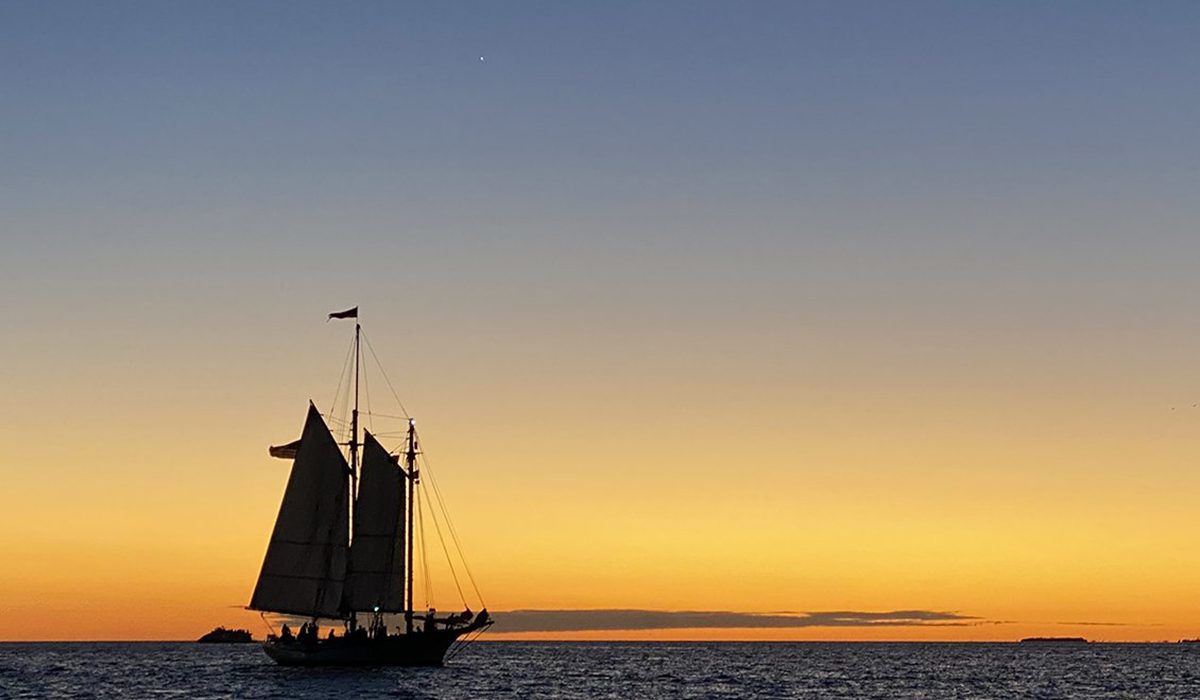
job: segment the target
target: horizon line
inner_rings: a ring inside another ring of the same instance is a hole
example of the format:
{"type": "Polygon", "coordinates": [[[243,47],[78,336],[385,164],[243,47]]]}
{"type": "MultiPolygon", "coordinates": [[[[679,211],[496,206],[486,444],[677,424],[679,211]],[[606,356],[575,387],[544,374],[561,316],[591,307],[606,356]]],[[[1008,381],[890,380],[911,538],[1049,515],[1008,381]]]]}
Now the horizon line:
{"type": "MultiPolygon", "coordinates": [[[[771,639],[740,640],[734,639],[585,639],[551,638],[533,639],[504,637],[496,638],[496,635],[509,635],[518,633],[491,633],[487,636],[475,639],[471,643],[505,643],[620,644],[924,644],[1022,644],[1022,639],[1001,640],[977,639],[946,640],[896,639],[887,640],[867,639],[791,639],[787,640],[771,639]]],[[[0,639],[0,645],[49,644],[203,644],[195,639],[36,639],[30,640],[0,639]]],[[[1195,643],[1193,639],[1186,638],[1177,640],[1086,640],[1087,644],[1125,645],[1140,644],[1173,645],[1195,643]]],[[[238,642],[216,643],[238,645],[259,644],[264,640],[255,637],[251,642],[238,642]]]]}

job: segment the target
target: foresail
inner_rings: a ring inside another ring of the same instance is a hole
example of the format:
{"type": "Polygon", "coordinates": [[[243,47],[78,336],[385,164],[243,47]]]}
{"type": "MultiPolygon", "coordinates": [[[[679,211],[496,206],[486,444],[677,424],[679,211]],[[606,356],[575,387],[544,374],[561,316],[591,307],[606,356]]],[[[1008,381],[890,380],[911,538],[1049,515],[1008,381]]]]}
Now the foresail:
{"type": "Polygon", "coordinates": [[[363,457],[353,528],[353,534],[345,592],[345,609],[356,611],[400,612],[404,610],[404,532],[403,519],[405,511],[404,478],[400,468],[372,435],[365,433],[363,457]]]}
{"type": "Polygon", "coordinates": [[[280,509],[250,606],[257,610],[308,616],[339,617],[346,568],[349,524],[348,503],[348,467],[338,445],[315,407],[311,404],[280,509]]]}

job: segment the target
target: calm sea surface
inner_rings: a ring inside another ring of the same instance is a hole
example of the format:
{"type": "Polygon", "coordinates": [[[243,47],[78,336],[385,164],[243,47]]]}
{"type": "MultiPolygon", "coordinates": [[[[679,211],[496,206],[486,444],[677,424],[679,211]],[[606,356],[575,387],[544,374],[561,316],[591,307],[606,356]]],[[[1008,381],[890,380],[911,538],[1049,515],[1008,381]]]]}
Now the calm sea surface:
{"type": "Polygon", "coordinates": [[[472,645],[442,669],[310,670],[278,667],[268,660],[257,645],[203,645],[184,643],[0,643],[0,698],[120,697],[145,698],[486,698],[1037,698],[1200,698],[1200,645],[1091,645],[1072,647],[1033,647],[1010,644],[667,643],[544,643],[482,642],[472,645]]]}

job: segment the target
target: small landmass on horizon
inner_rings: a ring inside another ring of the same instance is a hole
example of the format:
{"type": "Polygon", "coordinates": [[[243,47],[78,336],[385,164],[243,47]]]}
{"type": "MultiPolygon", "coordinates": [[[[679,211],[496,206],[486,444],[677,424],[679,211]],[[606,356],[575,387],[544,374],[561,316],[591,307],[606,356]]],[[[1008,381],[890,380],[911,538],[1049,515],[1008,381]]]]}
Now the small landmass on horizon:
{"type": "Polygon", "coordinates": [[[248,643],[254,641],[250,632],[244,629],[227,629],[222,626],[218,626],[208,633],[199,638],[196,642],[203,643],[248,643]]]}

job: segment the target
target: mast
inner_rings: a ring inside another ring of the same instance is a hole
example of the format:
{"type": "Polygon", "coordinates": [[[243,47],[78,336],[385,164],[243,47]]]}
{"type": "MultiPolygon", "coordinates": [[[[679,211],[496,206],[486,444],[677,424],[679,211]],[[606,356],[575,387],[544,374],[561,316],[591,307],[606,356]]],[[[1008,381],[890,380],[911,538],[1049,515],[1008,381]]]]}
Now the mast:
{"type": "Polygon", "coordinates": [[[407,579],[406,600],[405,609],[406,633],[411,634],[413,630],[413,603],[414,573],[413,565],[414,543],[415,534],[413,528],[415,501],[415,487],[419,477],[419,473],[416,468],[416,457],[417,453],[415,435],[415,420],[410,417],[407,435],[407,446],[405,454],[408,480],[407,517],[406,535],[407,539],[406,566],[407,579]]]}
{"type": "MultiPolygon", "coordinates": [[[[351,482],[349,495],[350,507],[351,536],[353,532],[353,522],[357,515],[358,473],[358,438],[359,394],[360,352],[361,325],[355,315],[355,329],[354,352],[355,356],[354,407],[352,411],[352,428],[349,446],[350,454],[350,478],[351,482]]],[[[349,612],[349,627],[352,632],[357,626],[356,613],[352,608],[349,612]]]]}

